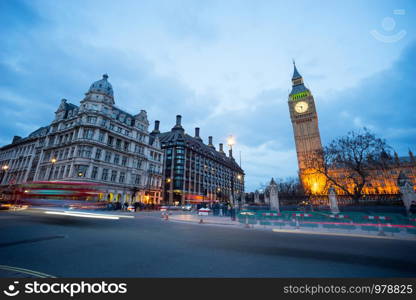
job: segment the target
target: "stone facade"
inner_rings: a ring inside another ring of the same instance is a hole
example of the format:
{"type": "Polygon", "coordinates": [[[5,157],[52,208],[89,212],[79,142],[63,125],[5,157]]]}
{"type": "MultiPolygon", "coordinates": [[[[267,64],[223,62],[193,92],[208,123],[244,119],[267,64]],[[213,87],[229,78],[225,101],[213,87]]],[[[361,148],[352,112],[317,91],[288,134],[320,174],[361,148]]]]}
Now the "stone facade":
{"type": "Polygon", "coordinates": [[[10,184],[44,180],[93,182],[101,184],[103,188],[102,199],[110,201],[130,202],[137,201],[148,203],[160,203],[162,195],[162,182],[163,152],[158,138],[151,138],[148,131],[149,124],[146,111],[142,110],[134,115],[128,113],[115,106],[112,86],[108,81],[108,76],[104,74],[102,79],[94,82],[91,86],[79,106],[69,103],[66,99],[62,100],[55,114],[55,118],[50,125],[40,128],[25,138],[15,137],[12,143],[0,148],[0,163],[1,168],[0,184],[4,186],[10,184]]]}
{"type": "MultiPolygon", "coordinates": [[[[321,195],[328,194],[329,183],[326,179],[324,175],[318,173],[314,168],[318,162],[322,162],[322,157],[318,154],[322,148],[319,130],[317,112],[315,106],[315,101],[310,90],[305,87],[302,77],[294,64],[294,72],[292,78],[292,90],[289,95],[288,103],[293,129],[296,147],[299,169],[299,176],[306,193],[314,195],[321,195]]],[[[370,174],[370,179],[363,190],[364,194],[373,195],[399,194],[399,188],[397,184],[397,179],[401,171],[408,176],[411,181],[416,185],[416,162],[412,152],[409,149],[409,156],[399,157],[396,152],[388,161],[388,166],[385,170],[376,168],[367,170],[370,174]]],[[[346,184],[349,182],[344,170],[340,168],[334,168],[329,170],[331,177],[336,178],[352,191],[354,187],[353,184],[346,184]]],[[[335,187],[337,195],[346,194],[340,189],[335,187]]]]}

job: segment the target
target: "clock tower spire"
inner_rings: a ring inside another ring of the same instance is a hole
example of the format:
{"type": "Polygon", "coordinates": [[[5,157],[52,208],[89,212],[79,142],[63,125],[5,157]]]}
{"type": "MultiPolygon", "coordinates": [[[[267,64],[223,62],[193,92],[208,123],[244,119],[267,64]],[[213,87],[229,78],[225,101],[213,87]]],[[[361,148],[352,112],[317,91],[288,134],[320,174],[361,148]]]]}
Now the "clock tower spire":
{"type": "Polygon", "coordinates": [[[291,121],[292,123],[297,154],[299,173],[304,189],[313,193],[318,193],[322,190],[321,183],[311,177],[313,172],[313,166],[320,158],[315,156],[322,148],[322,147],[318,124],[318,118],[314,98],[309,89],[305,87],[303,79],[298,70],[294,61],[293,60],[294,69],[292,79],[292,89],[288,97],[288,103],[291,121]]]}

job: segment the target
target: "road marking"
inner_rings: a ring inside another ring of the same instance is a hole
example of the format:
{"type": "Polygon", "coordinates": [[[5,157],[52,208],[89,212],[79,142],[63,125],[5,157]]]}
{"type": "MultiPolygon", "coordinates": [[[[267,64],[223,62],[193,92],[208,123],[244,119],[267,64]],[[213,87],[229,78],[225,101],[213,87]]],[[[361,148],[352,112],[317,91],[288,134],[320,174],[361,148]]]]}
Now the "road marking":
{"type": "Polygon", "coordinates": [[[55,239],[64,238],[67,236],[63,235],[55,235],[53,236],[49,236],[37,238],[31,239],[22,240],[13,242],[0,243],[0,247],[5,247],[12,246],[20,244],[31,243],[42,241],[55,239]]]}
{"type": "Polygon", "coordinates": [[[24,274],[31,275],[36,277],[45,278],[56,278],[55,276],[40,272],[32,270],[16,267],[8,266],[4,265],[0,265],[0,270],[10,271],[15,272],[19,272],[24,274]]]}

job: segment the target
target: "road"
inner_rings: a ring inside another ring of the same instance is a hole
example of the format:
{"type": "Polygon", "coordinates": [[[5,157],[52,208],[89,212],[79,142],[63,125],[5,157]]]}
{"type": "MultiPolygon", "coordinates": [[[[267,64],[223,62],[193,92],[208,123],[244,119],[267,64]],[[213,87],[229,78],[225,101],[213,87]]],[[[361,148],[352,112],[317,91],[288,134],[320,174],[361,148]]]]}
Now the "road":
{"type": "Polygon", "coordinates": [[[106,220],[47,215],[43,213],[28,211],[14,212],[0,211],[0,264],[33,270],[59,277],[412,277],[416,277],[416,241],[353,237],[280,233],[267,231],[200,224],[187,224],[161,220],[156,214],[138,212],[135,219],[106,220]]]}

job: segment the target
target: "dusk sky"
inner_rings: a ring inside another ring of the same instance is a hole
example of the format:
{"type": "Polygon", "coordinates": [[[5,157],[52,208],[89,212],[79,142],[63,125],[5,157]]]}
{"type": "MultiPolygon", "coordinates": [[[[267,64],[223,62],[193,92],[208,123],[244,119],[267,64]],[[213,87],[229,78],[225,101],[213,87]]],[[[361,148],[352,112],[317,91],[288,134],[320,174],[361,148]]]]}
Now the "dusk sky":
{"type": "Polygon", "coordinates": [[[246,191],[252,191],[271,178],[297,176],[297,160],[287,101],[293,71],[292,58],[315,98],[323,144],[354,129],[366,126],[389,143],[402,156],[408,155],[409,148],[416,152],[416,1],[172,1],[30,1],[0,0],[0,146],[10,143],[14,135],[26,136],[31,132],[50,123],[62,97],[77,105],[91,84],[107,72],[114,91],[116,106],[134,115],[145,108],[152,126],[154,120],[160,120],[162,131],[171,130],[177,113],[183,115],[183,127],[192,135],[195,127],[200,127],[205,143],[211,134],[217,146],[231,134],[236,136],[235,157],[241,152],[242,166],[246,173],[246,191]]]}

